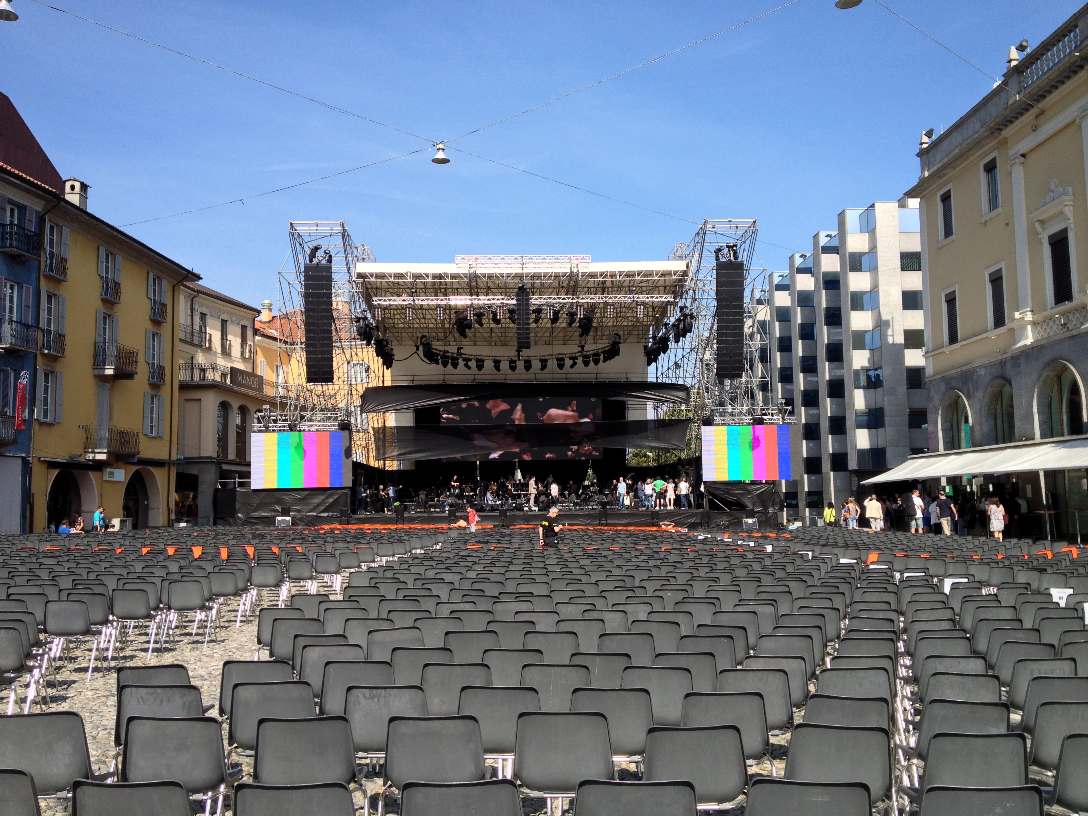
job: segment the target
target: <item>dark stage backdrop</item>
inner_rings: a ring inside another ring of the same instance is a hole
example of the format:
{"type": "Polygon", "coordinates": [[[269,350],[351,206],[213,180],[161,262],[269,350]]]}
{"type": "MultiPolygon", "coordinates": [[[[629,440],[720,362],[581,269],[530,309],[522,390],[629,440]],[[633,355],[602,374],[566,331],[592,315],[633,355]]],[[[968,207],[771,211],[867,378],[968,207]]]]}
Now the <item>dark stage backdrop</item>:
{"type": "Polygon", "coordinates": [[[280,515],[321,515],[334,516],[347,515],[349,511],[350,489],[294,490],[264,490],[258,491],[240,490],[236,491],[236,506],[237,516],[240,521],[264,523],[280,515]]]}
{"type": "Polygon", "coordinates": [[[399,410],[417,409],[464,401],[497,398],[539,397],[543,394],[558,399],[584,398],[649,400],[682,404],[688,400],[690,390],[685,385],[665,383],[610,381],[529,381],[525,382],[436,383],[424,385],[376,386],[367,388],[362,398],[361,407],[364,412],[377,413],[399,410]]]}

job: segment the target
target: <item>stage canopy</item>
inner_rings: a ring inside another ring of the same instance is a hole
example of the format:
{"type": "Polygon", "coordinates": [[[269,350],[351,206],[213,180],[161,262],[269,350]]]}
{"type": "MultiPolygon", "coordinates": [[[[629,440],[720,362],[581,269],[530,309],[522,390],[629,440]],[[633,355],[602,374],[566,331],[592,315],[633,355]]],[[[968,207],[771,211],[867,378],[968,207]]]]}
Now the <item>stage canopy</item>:
{"type": "Polygon", "coordinates": [[[456,402],[497,398],[511,399],[546,395],[550,398],[567,398],[628,399],[685,404],[690,396],[687,385],[669,383],[622,381],[535,381],[518,382],[505,381],[501,382],[435,383],[421,385],[372,386],[366,389],[361,399],[361,411],[374,413],[425,408],[456,402]]]}
{"type": "Polygon", "coordinates": [[[910,457],[902,464],[876,477],[865,480],[866,484],[919,480],[956,476],[1015,473],[1088,468],[1088,437],[1077,437],[936,453],[910,457]]]}

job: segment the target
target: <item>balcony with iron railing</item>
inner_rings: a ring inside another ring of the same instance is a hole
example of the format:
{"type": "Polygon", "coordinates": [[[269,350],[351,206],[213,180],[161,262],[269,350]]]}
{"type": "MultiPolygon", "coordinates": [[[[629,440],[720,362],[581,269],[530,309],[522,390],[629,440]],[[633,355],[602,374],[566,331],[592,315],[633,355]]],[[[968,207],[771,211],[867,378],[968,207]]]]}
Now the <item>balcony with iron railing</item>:
{"type": "Polygon", "coordinates": [[[80,427],[84,434],[84,458],[92,460],[104,460],[109,457],[122,458],[134,458],[140,454],[140,435],[137,431],[113,426],[103,427],[92,425],[81,425],[80,427]]]}
{"type": "Polygon", "coordinates": [[[248,343],[240,343],[240,355],[242,359],[251,359],[253,355],[253,348],[252,344],[248,343]]]}
{"type": "Polygon", "coordinates": [[[65,355],[66,349],[66,335],[55,330],[41,329],[41,340],[39,350],[41,354],[57,357],[61,357],[65,355]]]}
{"type": "Polygon", "coordinates": [[[0,445],[9,445],[14,443],[16,439],[16,424],[15,417],[9,414],[4,413],[0,415],[0,445]]]}
{"type": "Polygon", "coordinates": [[[0,224],[0,252],[7,254],[24,258],[34,258],[38,257],[40,245],[40,234],[36,231],[30,230],[18,224],[12,223],[0,224]]]}
{"type": "Polygon", "coordinates": [[[166,321],[167,313],[167,306],[166,301],[150,300],[149,314],[150,320],[161,323],[166,321]]]}
{"type": "Polygon", "coordinates": [[[220,353],[225,356],[232,356],[233,348],[232,340],[227,337],[222,337],[220,344],[220,353]]]}
{"type": "Polygon", "coordinates": [[[138,351],[134,348],[117,343],[108,343],[99,341],[95,344],[93,361],[94,373],[99,377],[117,379],[131,379],[136,376],[138,365],[138,351]]]}
{"type": "Polygon", "coordinates": [[[165,365],[158,363],[148,362],[148,383],[152,385],[161,385],[165,383],[165,365]]]}
{"type": "Polygon", "coordinates": [[[120,280],[106,276],[100,276],[100,295],[103,300],[114,303],[119,303],[121,299],[121,284],[120,280]]]}
{"type": "Polygon", "coordinates": [[[180,325],[179,337],[181,342],[201,348],[211,348],[211,335],[207,332],[205,327],[200,325],[184,324],[180,325]]]}
{"type": "Polygon", "coordinates": [[[6,319],[0,319],[0,349],[7,351],[38,351],[38,329],[34,326],[17,321],[6,319]]]}
{"type": "Polygon", "coordinates": [[[49,250],[46,254],[45,263],[43,269],[44,275],[55,280],[64,281],[68,280],[68,258],[53,250],[49,250]]]}
{"type": "Polygon", "coordinates": [[[193,361],[188,361],[178,364],[178,379],[180,385],[189,385],[211,383],[229,383],[229,368],[218,364],[193,361]]]}

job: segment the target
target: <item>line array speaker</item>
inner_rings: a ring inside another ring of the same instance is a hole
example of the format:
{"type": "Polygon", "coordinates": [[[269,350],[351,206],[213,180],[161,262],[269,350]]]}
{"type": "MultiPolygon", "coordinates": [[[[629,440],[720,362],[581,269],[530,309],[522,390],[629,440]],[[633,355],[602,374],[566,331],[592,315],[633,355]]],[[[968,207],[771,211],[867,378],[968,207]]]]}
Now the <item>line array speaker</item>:
{"type": "Polygon", "coordinates": [[[743,347],[744,335],[744,287],[745,269],[743,261],[724,259],[715,262],[716,306],[716,347],[715,370],[717,379],[740,379],[744,371],[743,347]]]}
{"type": "Polygon", "coordinates": [[[515,300],[516,312],[516,347],[518,351],[528,350],[531,346],[530,327],[530,313],[531,309],[530,294],[528,288],[523,284],[517,288],[515,300]]]}
{"type": "Polygon", "coordinates": [[[333,383],[333,360],[332,265],[325,263],[307,263],[303,271],[303,298],[306,374],[306,383],[321,384],[333,383]]]}

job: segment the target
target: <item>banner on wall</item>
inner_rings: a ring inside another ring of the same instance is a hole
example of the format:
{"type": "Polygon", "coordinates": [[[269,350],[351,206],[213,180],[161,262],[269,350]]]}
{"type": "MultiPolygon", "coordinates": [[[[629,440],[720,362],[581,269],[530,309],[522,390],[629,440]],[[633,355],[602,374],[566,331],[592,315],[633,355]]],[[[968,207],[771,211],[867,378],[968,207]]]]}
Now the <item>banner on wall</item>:
{"type": "Polygon", "coordinates": [[[24,430],[26,426],[28,407],[29,372],[25,370],[20,373],[17,385],[16,392],[15,419],[15,430],[24,430]]]}

